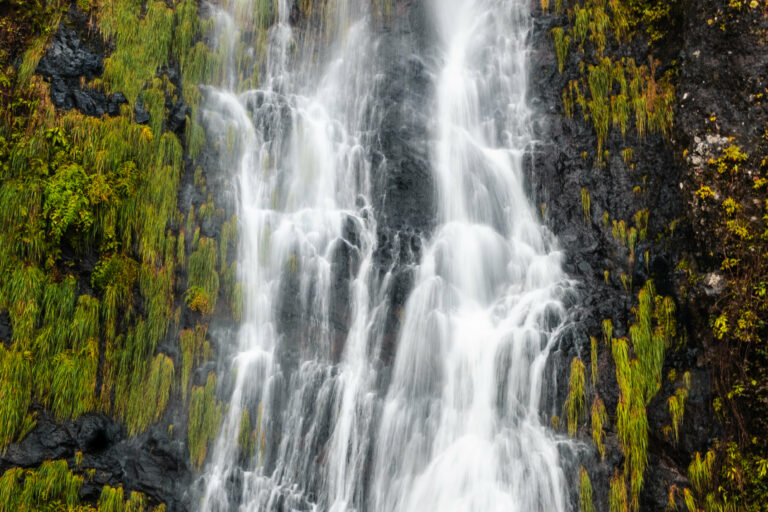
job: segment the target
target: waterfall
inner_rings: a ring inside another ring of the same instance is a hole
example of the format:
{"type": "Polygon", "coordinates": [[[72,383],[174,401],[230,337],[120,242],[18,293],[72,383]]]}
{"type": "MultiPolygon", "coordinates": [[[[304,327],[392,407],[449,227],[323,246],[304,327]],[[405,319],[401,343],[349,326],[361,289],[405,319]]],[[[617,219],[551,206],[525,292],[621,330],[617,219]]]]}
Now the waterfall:
{"type": "Polygon", "coordinates": [[[430,99],[420,106],[430,121],[423,135],[436,201],[435,230],[416,233],[421,245],[412,269],[415,282],[402,310],[391,311],[398,262],[381,259],[381,213],[375,207],[374,184],[388,156],[377,149],[387,117],[381,98],[389,58],[382,28],[393,14],[385,1],[333,0],[318,3],[306,29],[297,28],[293,1],[232,0],[212,9],[215,42],[225,64],[217,87],[207,87],[202,117],[208,136],[219,150],[219,164],[235,185],[239,231],[238,276],[243,286],[243,319],[237,333],[221,342],[218,366],[220,396],[229,404],[192,499],[197,510],[463,511],[570,511],[560,453],[567,442],[551,430],[541,404],[548,356],[565,324],[566,312],[561,300],[569,288],[555,240],[541,224],[524,191],[523,160],[534,144],[531,128],[532,113],[526,102],[529,14],[523,0],[424,0],[434,40],[420,52],[433,82],[430,99]],[[256,13],[271,15],[263,61],[237,57],[257,54],[256,13]],[[383,357],[388,316],[399,318],[393,358],[383,357]],[[246,454],[238,441],[246,413],[253,444],[246,454]],[[259,87],[253,90],[242,78],[257,75],[259,87]]]}
{"type": "Polygon", "coordinates": [[[559,463],[558,440],[542,425],[539,413],[545,363],[565,314],[560,300],[566,283],[553,242],[539,223],[523,189],[522,158],[531,145],[531,112],[526,104],[528,12],[526,3],[518,0],[435,0],[433,8],[438,24],[441,54],[437,88],[433,167],[438,183],[439,226],[427,245],[414,291],[407,304],[392,382],[386,398],[377,444],[374,509],[385,511],[567,511],[564,476],[559,463]]]}

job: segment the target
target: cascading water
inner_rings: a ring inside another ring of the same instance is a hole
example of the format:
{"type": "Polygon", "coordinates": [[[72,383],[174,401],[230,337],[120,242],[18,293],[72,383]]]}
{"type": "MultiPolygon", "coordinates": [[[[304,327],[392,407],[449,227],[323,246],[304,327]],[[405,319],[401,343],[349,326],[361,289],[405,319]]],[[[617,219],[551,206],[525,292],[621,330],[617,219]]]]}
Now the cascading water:
{"type": "Polygon", "coordinates": [[[442,0],[433,6],[442,50],[441,69],[437,79],[437,113],[435,121],[434,169],[438,184],[439,226],[429,243],[418,273],[417,285],[407,305],[391,386],[387,395],[377,446],[374,510],[389,511],[563,511],[568,509],[557,439],[540,423],[540,401],[545,363],[565,314],[560,299],[565,281],[560,268],[560,257],[534,214],[523,190],[522,159],[531,144],[531,112],[526,103],[528,13],[526,3],[519,0],[442,0]]]}
{"type": "MultiPolygon", "coordinates": [[[[341,345],[332,325],[331,296],[334,283],[344,272],[333,268],[340,261],[348,265],[350,301],[342,305],[349,311],[348,358],[354,358],[366,333],[369,296],[367,283],[375,224],[367,206],[370,162],[365,158],[363,125],[374,71],[367,62],[373,42],[367,31],[369,16],[364,4],[341,0],[326,4],[323,32],[332,42],[322,50],[324,62],[313,64],[315,49],[298,41],[288,22],[290,7],[284,0],[277,5],[277,23],[269,29],[264,88],[237,93],[238,84],[232,71],[224,73],[224,88],[209,90],[203,115],[208,134],[230,148],[221,165],[234,167],[239,196],[240,250],[239,268],[244,290],[243,321],[232,357],[224,357],[219,374],[230,375],[229,407],[205,473],[199,510],[229,510],[238,503],[245,510],[305,509],[313,499],[309,495],[328,480],[339,494],[351,485],[343,480],[359,468],[338,463],[333,477],[324,477],[316,456],[328,439],[326,415],[332,413],[344,392],[364,386],[355,370],[341,372],[333,363],[338,360],[341,345]],[[256,422],[256,454],[243,463],[237,440],[244,412],[256,422]]],[[[254,4],[239,2],[215,12],[218,45],[226,45],[223,55],[230,57],[243,42],[237,21],[248,25],[254,4]]],[[[334,444],[348,445],[354,426],[346,424],[349,414],[333,413],[334,444]]],[[[238,65],[233,56],[229,66],[238,65]]]]}
{"type": "Polygon", "coordinates": [[[523,0],[425,0],[437,38],[432,53],[435,98],[422,108],[431,109],[432,125],[424,135],[436,186],[437,226],[425,239],[413,290],[402,312],[393,362],[381,357],[393,267],[379,268],[375,251],[380,240],[372,198],[374,175],[385,168],[375,149],[385,118],[377,94],[383,83],[376,19],[381,1],[329,0],[320,3],[322,26],[314,33],[299,34],[288,21],[295,6],[280,0],[261,71],[261,89],[242,91],[237,53],[247,48],[256,0],[237,0],[213,10],[220,54],[226,56],[221,88],[208,89],[203,116],[208,136],[223,147],[220,166],[232,169],[237,186],[240,251],[238,266],[244,292],[243,322],[230,347],[222,347],[218,371],[229,406],[199,485],[195,506],[202,511],[244,510],[421,511],[565,511],[570,509],[559,455],[561,440],[541,423],[540,405],[547,358],[565,318],[560,298],[567,288],[554,242],[538,221],[523,190],[522,160],[532,144],[531,113],[526,102],[528,12],[523,0]],[[246,411],[257,442],[252,454],[244,454],[238,440],[246,411]]]}

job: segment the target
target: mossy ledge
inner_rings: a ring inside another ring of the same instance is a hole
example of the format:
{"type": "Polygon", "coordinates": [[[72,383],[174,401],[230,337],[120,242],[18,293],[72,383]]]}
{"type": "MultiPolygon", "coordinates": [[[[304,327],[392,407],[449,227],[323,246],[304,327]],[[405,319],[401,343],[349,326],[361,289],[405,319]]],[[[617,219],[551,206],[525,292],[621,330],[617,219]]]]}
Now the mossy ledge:
{"type": "Polygon", "coordinates": [[[65,506],[71,511],[184,510],[183,498],[221,416],[184,405],[184,401],[198,402],[198,386],[205,386],[205,399],[214,394],[216,378],[194,372],[214,357],[215,342],[208,337],[209,322],[231,323],[238,283],[233,262],[237,220],[214,203],[222,198],[220,187],[206,187],[209,171],[204,163],[207,141],[196,114],[202,96],[196,85],[215,81],[217,56],[205,44],[209,23],[200,17],[195,0],[82,0],[71,3],[55,0],[46,4],[14,2],[0,13],[0,31],[8,36],[0,46],[0,335],[0,511],[65,506]],[[48,54],[65,50],[78,57],[82,69],[63,71],[48,54]],[[187,448],[187,426],[201,423],[206,427],[193,449],[187,448]],[[49,435],[61,442],[56,446],[40,442],[49,435]]]}

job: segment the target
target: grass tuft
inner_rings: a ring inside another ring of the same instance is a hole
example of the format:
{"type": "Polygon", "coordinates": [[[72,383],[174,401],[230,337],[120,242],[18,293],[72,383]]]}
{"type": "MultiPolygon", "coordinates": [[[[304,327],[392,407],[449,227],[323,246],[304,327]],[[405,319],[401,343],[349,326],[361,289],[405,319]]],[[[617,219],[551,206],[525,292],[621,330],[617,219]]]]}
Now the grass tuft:
{"type": "Polygon", "coordinates": [[[565,405],[568,429],[569,435],[574,436],[578,429],[578,425],[584,413],[586,397],[585,386],[585,368],[583,363],[580,358],[576,357],[572,360],[569,384],[569,391],[565,405]]]}

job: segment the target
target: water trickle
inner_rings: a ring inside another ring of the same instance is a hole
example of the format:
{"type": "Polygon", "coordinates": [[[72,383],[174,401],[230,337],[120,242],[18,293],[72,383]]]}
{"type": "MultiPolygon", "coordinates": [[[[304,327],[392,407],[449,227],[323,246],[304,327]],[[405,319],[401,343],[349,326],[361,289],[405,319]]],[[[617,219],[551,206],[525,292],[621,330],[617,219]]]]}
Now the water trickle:
{"type": "Polygon", "coordinates": [[[221,168],[230,169],[237,188],[240,249],[238,267],[244,290],[243,322],[230,347],[223,347],[219,365],[229,407],[198,486],[199,510],[462,511],[570,511],[560,454],[564,441],[546,427],[541,408],[547,358],[566,319],[561,299],[568,287],[554,240],[540,223],[523,190],[523,157],[532,148],[531,113],[526,101],[529,15],[523,0],[426,0],[436,39],[428,50],[434,97],[420,106],[432,121],[424,136],[437,206],[436,229],[424,235],[414,285],[402,311],[391,312],[396,257],[385,264],[376,256],[382,242],[373,184],[385,168],[379,142],[389,117],[380,99],[386,60],[374,1],[331,0],[319,3],[321,26],[302,32],[290,24],[291,2],[279,0],[258,90],[240,91],[237,53],[253,43],[244,39],[253,20],[254,5],[246,0],[213,10],[220,54],[226,56],[220,87],[208,89],[202,116],[209,136],[219,143],[221,168]],[[244,455],[237,441],[243,413],[247,410],[256,439],[254,452],[244,455]],[[399,318],[393,359],[382,356],[389,316],[399,318]]]}

